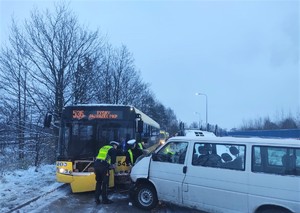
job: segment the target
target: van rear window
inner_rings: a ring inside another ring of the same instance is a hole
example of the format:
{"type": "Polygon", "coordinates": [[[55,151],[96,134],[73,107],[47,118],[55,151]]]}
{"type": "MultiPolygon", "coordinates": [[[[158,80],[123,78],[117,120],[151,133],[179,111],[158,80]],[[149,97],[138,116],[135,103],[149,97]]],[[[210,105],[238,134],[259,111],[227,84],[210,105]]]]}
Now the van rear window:
{"type": "Polygon", "coordinates": [[[252,153],[252,172],[258,172],[275,174],[284,175],[293,175],[300,176],[300,149],[298,148],[285,147],[257,146],[253,146],[252,153]]]}

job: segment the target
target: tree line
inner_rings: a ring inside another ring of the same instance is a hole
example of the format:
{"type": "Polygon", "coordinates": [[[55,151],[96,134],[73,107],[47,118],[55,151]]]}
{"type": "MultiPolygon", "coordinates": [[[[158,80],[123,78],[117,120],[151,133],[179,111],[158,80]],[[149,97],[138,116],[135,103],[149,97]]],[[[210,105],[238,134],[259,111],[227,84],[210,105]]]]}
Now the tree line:
{"type": "Polygon", "coordinates": [[[242,125],[240,126],[239,130],[268,130],[287,129],[296,129],[300,128],[300,115],[299,113],[298,118],[291,115],[284,116],[278,120],[277,121],[273,120],[268,116],[264,118],[259,118],[254,120],[244,121],[242,125]]]}
{"type": "Polygon", "coordinates": [[[35,165],[39,165],[41,161],[46,160],[54,163],[58,142],[59,129],[57,125],[60,119],[60,115],[64,106],[69,105],[87,103],[97,103],[133,105],[147,114],[159,123],[163,129],[172,132],[177,132],[178,122],[175,114],[172,109],[164,106],[155,96],[151,90],[149,84],[143,81],[140,71],[136,68],[133,56],[125,45],[118,47],[113,47],[102,34],[99,30],[92,31],[80,25],[76,16],[65,3],[60,3],[55,6],[55,11],[44,10],[46,11],[33,10],[29,19],[25,21],[23,25],[18,25],[13,18],[8,42],[1,47],[0,54],[0,111],[1,115],[0,124],[1,137],[0,142],[0,148],[9,144],[15,144],[7,154],[1,151],[1,155],[14,155],[16,162],[21,159],[23,166],[33,161],[35,165]],[[45,112],[52,112],[54,125],[52,130],[42,129],[45,112]]]}

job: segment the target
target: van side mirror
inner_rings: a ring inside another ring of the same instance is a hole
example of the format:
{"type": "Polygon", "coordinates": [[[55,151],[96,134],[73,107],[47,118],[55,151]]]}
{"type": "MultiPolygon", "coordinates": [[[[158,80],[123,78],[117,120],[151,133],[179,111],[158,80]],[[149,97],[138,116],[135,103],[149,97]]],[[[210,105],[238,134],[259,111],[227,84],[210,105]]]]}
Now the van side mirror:
{"type": "Polygon", "coordinates": [[[152,153],[152,160],[155,161],[159,161],[157,153],[152,153]]]}

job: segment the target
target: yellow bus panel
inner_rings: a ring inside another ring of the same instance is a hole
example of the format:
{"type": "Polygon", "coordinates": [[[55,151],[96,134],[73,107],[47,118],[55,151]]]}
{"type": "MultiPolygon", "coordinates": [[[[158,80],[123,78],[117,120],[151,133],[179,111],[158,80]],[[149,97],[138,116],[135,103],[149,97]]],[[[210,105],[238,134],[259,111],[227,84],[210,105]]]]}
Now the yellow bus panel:
{"type": "MultiPolygon", "coordinates": [[[[96,183],[95,176],[94,172],[72,172],[72,162],[60,161],[59,161],[55,164],[57,165],[56,178],[58,182],[65,183],[70,183],[71,189],[73,193],[92,191],[94,191],[96,186],[96,183]]],[[[109,188],[110,188],[114,187],[114,175],[115,175],[113,170],[110,170],[109,184],[109,188]]]]}
{"type": "Polygon", "coordinates": [[[79,175],[77,176],[73,175],[73,182],[70,183],[71,188],[73,193],[84,192],[90,191],[94,191],[96,186],[95,175],[94,173],[89,173],[89,175],[79,175]]]}

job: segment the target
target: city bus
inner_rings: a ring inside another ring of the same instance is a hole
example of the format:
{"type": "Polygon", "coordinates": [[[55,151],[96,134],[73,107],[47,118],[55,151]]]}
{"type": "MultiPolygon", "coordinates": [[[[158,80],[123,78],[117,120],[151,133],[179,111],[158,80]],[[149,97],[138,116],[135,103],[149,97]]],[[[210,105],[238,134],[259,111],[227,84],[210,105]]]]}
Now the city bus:
{"type": "Polygon", "coordinates": [[[112,187],[116,184],[125,184],[130,182],[129,172],[130,168],[125,164],[125,154],[127,150],[126,142],[131,139],[145,142],[146,148],[159,143],[159,133],[160,125],[151,118],[133,106],[125,105],[99,104],[82,104],[78,105],[68,106],[64,108],[61,116],[59,142],[59,155],[56,164],[57,169],[56,176],[58,182],[66,183],[70,183],[71,188],[73,193],[81,192],[94,191],[96,182],[93,165],[94,160],[97,155],[100,148],[105,145],[109,144],[110,141],[116,141],[120,143],[118,149],[116,167],[113,173],[111,173],[109,186],[112,187]]]}

